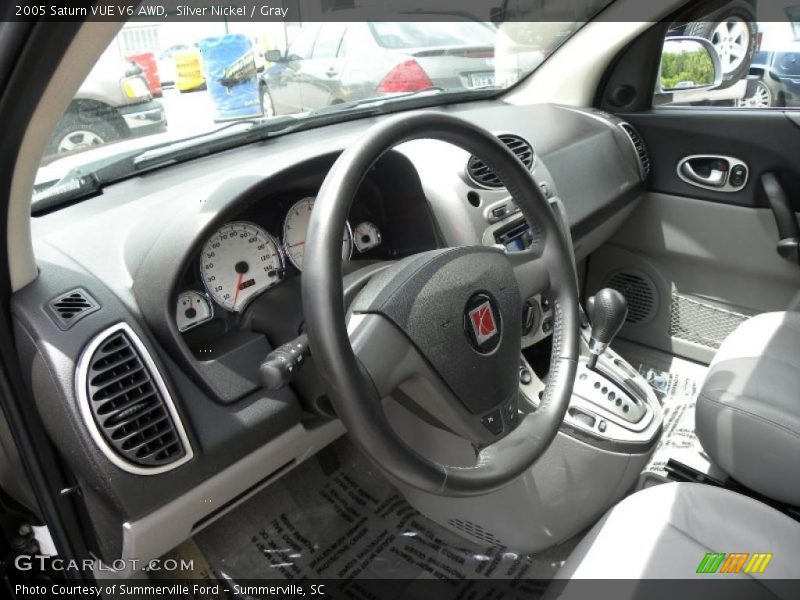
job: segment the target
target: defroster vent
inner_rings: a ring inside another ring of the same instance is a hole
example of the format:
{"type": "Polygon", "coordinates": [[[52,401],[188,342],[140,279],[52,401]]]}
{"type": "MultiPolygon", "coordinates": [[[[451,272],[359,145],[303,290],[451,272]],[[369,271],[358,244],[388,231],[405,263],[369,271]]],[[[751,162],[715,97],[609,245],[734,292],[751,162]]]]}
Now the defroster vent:
{"type": "MultiPolygon", "coordinates": [[[[499,178],[481,159],[474,155],[469,158],[467,165],[467,173],[470,179],[479,186],[487,188],[500,188],[504,187],[502,182],[499,178]]],[[[535,161],[535,154],[531,145],[524,139],[518,136],[511,134],[501,134],[498,137],[519,159],[530,171],[532,169],[535,161]]]]}
{"type": "Polygon", "coordinates": [[[120,323],[101,333],[89,345],[79,361],[77,382],[83,416],[99,447],[113,463],[125,470],[139,474],[155,474],[177,467],[191,458],[192,451],[171,397],[156,367],[142,342],[126,324],[120,323]]]}
{"type": "Polygon", "coordinates": [[[61,294],[47,303],[46,308],[51,318],[60,329],[67,330],[72,327],[75,323],[84,317],[100,309],[99,303],[85,290],[81,288],[76,288],[61,294]]]}

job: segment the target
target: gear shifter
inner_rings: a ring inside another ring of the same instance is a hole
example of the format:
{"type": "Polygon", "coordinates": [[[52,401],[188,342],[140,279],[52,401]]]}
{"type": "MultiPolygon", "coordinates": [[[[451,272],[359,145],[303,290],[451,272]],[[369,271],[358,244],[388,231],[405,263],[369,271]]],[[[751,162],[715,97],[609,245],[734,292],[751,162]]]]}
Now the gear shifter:
{"type": "Polygon", "coordinates": [[[587,304],[587,311],[592,325],[589,346],[590,357],[588,364],[589,368],[594,368],[598,358],[607,348],[622,326],[627,316],[628,309],[626,299],[619,291],[609,288],[604,288],[597,292],[595,296],[589,298],[587,304]]]}

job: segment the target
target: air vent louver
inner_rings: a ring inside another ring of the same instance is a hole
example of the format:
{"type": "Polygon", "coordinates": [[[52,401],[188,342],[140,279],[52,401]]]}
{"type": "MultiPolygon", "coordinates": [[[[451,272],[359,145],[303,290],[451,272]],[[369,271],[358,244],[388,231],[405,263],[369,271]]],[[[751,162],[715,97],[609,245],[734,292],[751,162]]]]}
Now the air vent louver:
{"type": "Polygon", "coordinates": [[[112,461],[123,469],[137,473],[160,472],[183,463],[191,457],[191,450],[169,394],[145,349],[127,325],[119,324],[94,339],[81,361],[79,385],[84,386],[86,403],[90,411],[83,416],[92,420],[98,434],[101,448],[112,461]]]}
{"type": "Polygon", "coordinates": [[[56,297],[47,304],[47,310],[52,319],[59,328],[63,330],[67,330],[73,326],[77,321],[90,314],[99,310],[100,306],[88,292],[81,288],[75,288],[56,297]]]}
{"type": "MultiPolygon", "coordinates": [[[[467,173],[470,179],[479,186],[487,188],[500,188],[504,187],[502,182],[486,164],[481,159],[474,155],[471,155],[468,161],[467,168],[467,173]]],[[[525,140],[518,136],[510,134],[501,134],[499,138],[519,159],[529,170],[533,167],[535,159],[535,154],[531,145],[525,140]]]]}
{"type": "Polygon", "coordinates": [[[654,317],[657,307],[657,295],[655,286],[652,280],[643,273],[626,270],[615,273],[607,280],[604,287],[609,287],[617,290],[625,297],[628,307],[626,323],[636,325],[647,323],[654,317]]]}
{"type": "Polygon", "coordinates": [[[649,154],[646,145],[638,132],[629,123],[620,124],[621,129],[625,132],[632,144],[636,152],[640,167],[640,171],[643,179],[648,177],[651,169],[651,164],[649,154]]]}
{"type": "Polygon", "coordinates": [[[501,540],[485,530],[479,525],[471,521],[452,518],[448,520],[448,524],[458,530],[477,541],[489,544],[493,546],[503,547],[504,545],[501,540]]]}

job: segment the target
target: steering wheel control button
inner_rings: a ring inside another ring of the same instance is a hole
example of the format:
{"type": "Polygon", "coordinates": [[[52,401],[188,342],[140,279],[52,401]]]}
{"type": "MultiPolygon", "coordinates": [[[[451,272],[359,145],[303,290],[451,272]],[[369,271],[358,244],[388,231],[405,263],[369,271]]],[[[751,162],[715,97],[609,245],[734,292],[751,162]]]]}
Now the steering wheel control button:
{"type": "Polygon", "coordinates": [[[464,328],[468,339],[475,350],[482,354],[490,354],[498,345],[501,338],[501,332],[500,313],[493,298],[488,293],[480,292],[470,297],[464,309],[464,328]]]}
{"type": "Polygon", "coordinates": [[[481,422],[488,431],[494,435],[499,435],[503,430],[503,424],[500,410],[498,409],[482,417],[481,422]]]}
{"type": "Polygon", "coordinates": [[[519,414],[516,399],[512,399],[506,406],[506,416],[508,424],[512,427],[516,425],[519,419],[519,414]]]}
{"type": "Polygon", "coordinates": [[[522,322],[522,335],[529,335],[533,330],[536,323],[536,308],[533,301],[527,301],[523,307],[522,322]]]}
{"type": "Polygon", "coordinates": [[[526,367],[520,370],[519,378],[520,382],[524,385],[529,385],[532,381],[532,376],[530,372],[526,367]]]}
{"type": "Polygon", "coordinates": [[[607,422],[604,420],[600,420],[599,425],[598,423],[598,428],[601,433],[605,432],[607,428],[607,422]]]}

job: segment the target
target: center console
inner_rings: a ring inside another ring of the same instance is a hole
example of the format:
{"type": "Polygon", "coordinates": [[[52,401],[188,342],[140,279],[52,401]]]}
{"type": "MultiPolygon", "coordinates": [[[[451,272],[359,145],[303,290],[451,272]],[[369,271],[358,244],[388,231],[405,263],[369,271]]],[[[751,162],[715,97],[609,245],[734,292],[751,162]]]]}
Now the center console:
{"type": "MultiPolygon", "coordinates": [[[[662,429],[663,414],[659,400],[642,376],[609,346],[625,317],[611,291],[598,301],[599,310],[589,310],[596,317],[594,328],[582,313],[581,352],[572,397],[560,430],[543,456],[530,469],[506,486],[483,496],[466,498],[443,498],[394,482],[411,504],[427,517],[477,543],[501,545],[514,552],[537,552],[562,542],[594,523],[602,514],[632,490],[652,454],[662,429]]],[[[420,453],[456,467],[475,464],[475,448],[454,434],[420,420],[397,402],[387,401],[385,413],[399,435],[412,439],[420,453]]],[[[487,225],[482,243],[501,247],[508,252],[522,251],[532,242],[532,232],[516,208],[508,201],[501,206],[487,206],[487,225]]],[[[523,314],[523,351],[530,356],[549,355],[544,347],[531,353],[524,349],[546,342],[552,331],[553,315],[545,297],[535,296],[526,303],[523,314]]],[[[522,355],[519,364],[519,411],[535,415],[545,389],[546,375],[542,381],[533,365],[522,355]]],[[[556,197],[550,198],[555,213],[565,221],[561,204],[556,197]]],[[[570,239],[565,225],[566,240],[570,239]]]]}

